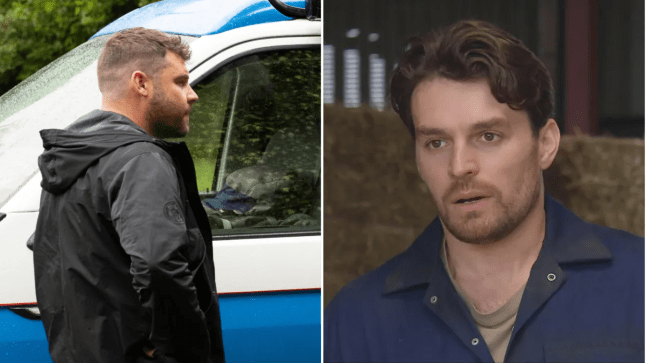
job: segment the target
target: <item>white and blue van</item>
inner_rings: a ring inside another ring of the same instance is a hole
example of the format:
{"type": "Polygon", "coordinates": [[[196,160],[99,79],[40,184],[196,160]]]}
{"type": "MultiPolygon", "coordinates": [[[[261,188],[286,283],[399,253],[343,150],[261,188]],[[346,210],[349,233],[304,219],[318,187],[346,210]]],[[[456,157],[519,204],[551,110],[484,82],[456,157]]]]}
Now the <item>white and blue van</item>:
{"type": "Polygon", "coordinates": [[[27,245],[35,229],[41,191],[37,158],[43,149],[38,130],[66,127],[81,116],[102,106],[96,72],[97,60],[104,44],[113,32],[140,26],[178,35],[191,47],[192,57],[186,65],[190,73],[190,84],[199,96],[191,115],[191,133],[184,139],[193,155],[201,198],[212,225],[217,287],[219,291],[224,344],[227,362],[319,362],[321,358],[321,298],[322,268],[321,203],[321,108],[320,104],[321,66],[320,56],[321,40],[320,0],[296,1],[256,0],[166,0],[133,11],[105,27],[86,42],[50,64],[0,97],[0,304],[0,362],[50,362],[46,337],[36,304],[32,253],[27,245]],[[248,213],[229,207],[221,190],[231,178],[251,184],[263,183],[262,172],[271,172],[274,167],[290,171],[294,184],[289,188],[269,191],[267,185],[256,190],[272,196],[248,213]]]}

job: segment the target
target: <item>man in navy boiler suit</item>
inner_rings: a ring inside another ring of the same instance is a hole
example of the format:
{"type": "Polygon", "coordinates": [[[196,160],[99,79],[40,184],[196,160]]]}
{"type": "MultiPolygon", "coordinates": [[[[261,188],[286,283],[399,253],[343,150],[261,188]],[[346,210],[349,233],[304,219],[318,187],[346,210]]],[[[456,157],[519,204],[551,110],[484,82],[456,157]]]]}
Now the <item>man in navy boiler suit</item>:
{"type": "Polygon", "coordinates": [[[541,61],[516,38],[493,25],[479,21],[461,21],[437,33],[414,38],[391,77],[390,90],[392,105],[414,137],[417,167],[439,211],[439,215],[406,251],[343,288],[325,310],[324,355],[325,362],[617,362],[644,361],[644,239],[625,232],[587,223],[544,193],[542,172],[554,161],[561,135],[553,116],[553,89],[550,75],[541,61]]]}

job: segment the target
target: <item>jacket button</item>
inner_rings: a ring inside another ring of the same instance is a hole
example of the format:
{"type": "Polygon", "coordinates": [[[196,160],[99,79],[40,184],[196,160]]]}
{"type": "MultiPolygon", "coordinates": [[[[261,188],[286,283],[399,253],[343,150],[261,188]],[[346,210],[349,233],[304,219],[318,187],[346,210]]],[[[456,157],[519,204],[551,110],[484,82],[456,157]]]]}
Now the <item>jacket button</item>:
{"type": "Polygon", "coordinates": [[[479,339],[477,338],[473,338],[471,342],[471,344],[475,346],[479,343],[479,339]]]}
{"type": "Polygon", "coordinates": [[[547,280],[551,282],[555,280],[556,279],[556,275],[552,273],[549,273],[547,276],[547,280]]]}
{"type": "Polygon", "coordinates": [[[431,304],[435,304],[437,301],[438,300],[437,296],[432,296],[430,299],[431,304]]]}

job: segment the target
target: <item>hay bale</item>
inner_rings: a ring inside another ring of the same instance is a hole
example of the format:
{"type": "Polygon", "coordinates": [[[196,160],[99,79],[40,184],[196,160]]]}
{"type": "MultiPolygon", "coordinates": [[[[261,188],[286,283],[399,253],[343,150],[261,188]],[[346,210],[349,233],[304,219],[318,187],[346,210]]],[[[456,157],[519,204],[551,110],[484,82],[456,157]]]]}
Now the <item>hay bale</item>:
{"type": "Polygon", "coordinates": [[[340,288],[356,277],[375,268],[391,257],[403,251],[437,214],[425,185],[419,176],[414,159],[413,140],[394,112],[381,112],[365,107],[350,109],[326,105],[324,109],[325,126],[324,141],[324,299],[325,306],[340,288]]]}
{"type": "MultiPolygon", "coordinates": [[[[435,218],[437,211],[416,168],[413,141],[397,114],[391,111],[380,112],[366,107],[347,109],[334,105],[326,105],[324,109],[324,291],[325,307],[340,288],[355,278],[377,267],[409,246],[417,235],[435,218]]],[[[633,140],[576,136],[564,136],[555,163],[545,174],[546,190],[583,218],[591,222],[627,230],[644,236],[644,140],[633,140]]]]}
{"type": "Polygon", "coordinates": [[[561,140],[559,151],[552,166],[545,173],[546,190],[584,220],[602,225],[625,230],[643,236],[644,232],[644,141],[640,139],[622,139],[606,137],[594,137],[579,135],[564,135],[561,140]]]}

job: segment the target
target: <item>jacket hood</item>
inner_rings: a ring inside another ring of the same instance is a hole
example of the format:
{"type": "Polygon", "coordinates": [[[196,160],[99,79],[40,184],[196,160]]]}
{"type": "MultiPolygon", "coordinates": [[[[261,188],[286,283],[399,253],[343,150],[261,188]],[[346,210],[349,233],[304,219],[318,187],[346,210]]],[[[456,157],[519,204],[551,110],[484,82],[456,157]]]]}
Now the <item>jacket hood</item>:
{"type": "Polygon", "coordinates": [[[95,110],[80,118],[65,130],[53,129],[40,130],[40,133],[45,151],[38,157],[38,164],[42,175],[41,188],[53,194],[59,194],[64,192],[92,165],[103,156],[122,146],[137,142],[155,142],[156,140],[128,118],[122,115],[107,111],[95,110]]]}

